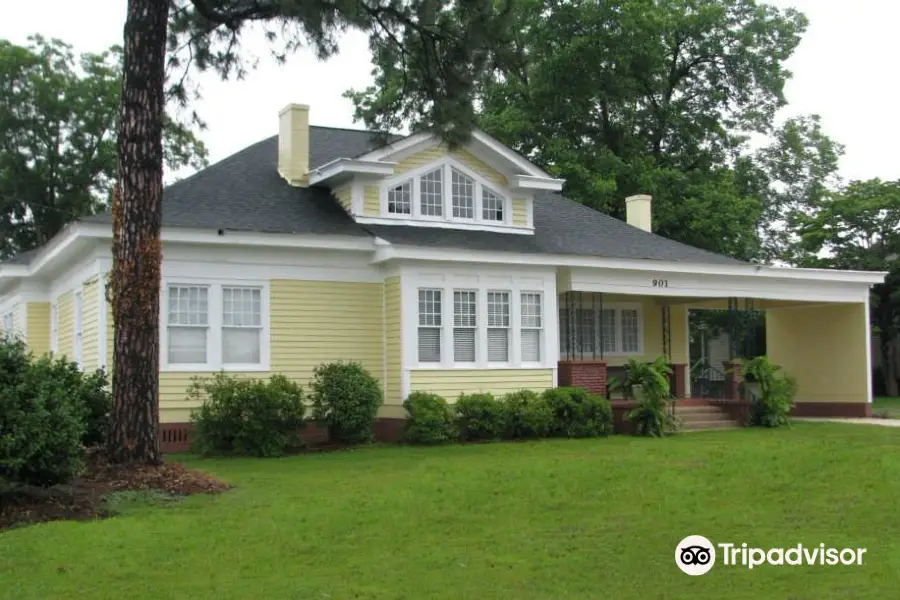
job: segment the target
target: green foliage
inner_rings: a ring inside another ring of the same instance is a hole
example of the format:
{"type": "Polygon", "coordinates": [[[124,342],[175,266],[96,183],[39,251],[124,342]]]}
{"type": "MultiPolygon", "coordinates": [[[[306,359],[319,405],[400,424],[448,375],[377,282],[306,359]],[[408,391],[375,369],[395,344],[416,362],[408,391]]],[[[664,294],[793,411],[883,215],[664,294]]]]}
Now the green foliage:
{"type": "Polygon", "coordinates": [[[501,437],[505,429],[505,416],[502,404],[491,393],[475,393],[471,394],[461,394],[458,398],[455,405],[456,428],[461,441],[495,440],[501,437]]]}
{"type": "Polygon", "coordinates": [[[0,345],[0,475],[9,479],[35,485],[47,486],[67,481],[80,472],[84,463],[84,448],[81,440],[85,436],[88,407],[82,395],[85,378],[75,363],[44,357],[33,361],[23,342],[6,338],[0,345]]]}
{"type": "Polygon", "coordinates": [[[191,416],[194,427],[193,450],[205,454],[231,454],[264,457],[282,456],[285,451],[298,444],[298,436],[304,425],[304,406],[301,387],[282,375],[274,375],[268,380],[241,378],[221,372],[208,379],[195,378],[187,392],[188,401],[201,403],[191,416]]]}
{"type": "Polygon", "coordinates": [[[900,181],[883,181],[875,179],[866,181],[854,181],[838,192],[827,197],[814,212],[798,217],[804,255],[799,262],[802,266],[860,270],[879,270],[888,271],[885,282],[872,286],[870,297],[870,315],[873,332],[878,334],[877,350],[881,355],[881,364],[886,366],[882,373],[885,392],[890,396],[900,395],[900,374],[896,372],[897,358],[900,353],[900,181]]]}
{"type": "Polygon", "coordinates": [[[109,435],[111,422],[112,404],[112,399],[108,377],[104,369],[99,369],[92,373],[86,373],[80,378],[78,396],[84,404],[86,409],[86,430],[81,442],[86,446],[101,446],[105,444],[109,435]]]}
{"type": "Polygon", "coordinates": [[[408,414],[404,434],[404,441],[413,444],[435,445],[451,442],[455,437],[453,412],[445,399],[437,395],[423,392],[411,392],[403,404],[408,414]]]}
{"type": "Polygon", "coordinates": [[[553,423],[550,434],[555,437],[566,437],[575,438],[605,436],[612,432],[612,410],[608,401],[600,396],[586,392],[583,388],[569,387],[561,387],[543,391],[542,397],[549,406],[553,416],[553,423]]]}
{"type": "Polygon", "coordinates": [[[621,380],[614,378],[610,381],[610,389],[622,388],[628,397],[632,398],[638,403],[627,415],[627,420],[634,425],[635,433],[639,435],[658,437],[675,431],[676,425],[669,409],[670,395],[670,384],[669,380],[672,370],[665,356],[659,356],[651,364],[633,359],[628,360],[626,377],[621,380]]]}
{"type": "Polygon", "coordinates": [[[751,398],[750,424],[765,427],[779,427],[788,423],[788,416],[794,403],[793,399],[797,390],[796,381],[791,377],[780,373],[781,367],[770,362],[767,356],[760,356],[747,362],[742,366],[745,377],[750,378],[759,385],[759,397],[751,398]]]}
{"type": "Polygon", "coordinates": [[[542,438],[550,436],[554,426],[554,413],[545,398],[536,392],[529,390],[521,390],[509,393],[502,397],[501,405],[505,414],[505,437],[512,439],[542,438]]]}
{"type": "MultiPolygon", "coordinates": [[[[101,211],[108,200],[117,167],[116,136],[121,88],[121,49],[114,47],[99,54],[74,54],[70,46],[59,40],[32,36],[25,47],[0,39],[0,111],[0,210],[4,216],[0,223],[0,258],[44,244],[68,222],[101,211]]],[[[169,117],[165,127],[164,148],[168,168],[175,169],[188,165],[198,167],[206,164],[206,149],[189,128],[169,117]]]]}
{"type": "Polygon", "coordinates": [[[340,361],[321,365],[315,368],[313,380],[310,385],[314,420],[326,424],[332,441],[347,444],[359,444],[371,442],[373,435],[373,427],[379,407],[383,404],[383,395],[379,382],[361,364],[354,362],[345,363],[340,361]]]}

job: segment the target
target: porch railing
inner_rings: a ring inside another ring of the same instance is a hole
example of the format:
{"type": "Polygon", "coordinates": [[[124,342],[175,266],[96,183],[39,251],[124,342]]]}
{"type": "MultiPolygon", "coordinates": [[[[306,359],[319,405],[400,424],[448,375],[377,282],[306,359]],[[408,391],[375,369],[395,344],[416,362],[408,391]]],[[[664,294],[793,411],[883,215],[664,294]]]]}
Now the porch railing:
{"type": "Polygon", "coordinates": [[[725,372],[712,366],[708,361],[700,360],[693,364],[690,369],[691,392],[691,396],[696,398],[719,399],[724,399],[726,396],[726,376],[725,372]]]}

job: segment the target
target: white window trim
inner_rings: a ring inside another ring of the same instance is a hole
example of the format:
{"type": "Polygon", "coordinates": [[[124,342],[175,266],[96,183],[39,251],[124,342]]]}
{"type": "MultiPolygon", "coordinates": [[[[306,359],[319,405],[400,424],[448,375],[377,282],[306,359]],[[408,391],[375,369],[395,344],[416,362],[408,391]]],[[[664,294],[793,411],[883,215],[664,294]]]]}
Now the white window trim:
{"type": "Polygon", "coordinates": [[[539,345],[540,359],[537,361],[521,361],[521,366],[532,367],[536,367],[542,365],[545,359],[544,358],[547,353],[546,336],[545,332],[547,328],[546,317],[547,313],[546,306],[546,295],[540,290],[535,290],[524,288],[519,290],[517,303],[518,309],[518,317],[517,329],[519,333],[519,338],[518,342],[519,346],[519,353],[521,353],[521,332],[524,330],[539,330],[539,345]],[[524,294],[536,294],[540,297],[541,317],[541,325],[539,328],[535,327],[523,327],[521,321],[521,296],[524,294]]]}
{"type": "MultiPolygon", "coordinates": [[[[442,317],[441,336],[442,342],[440,362],[422,362],[418,360],[418,346],[414,348],[415,352],[408,355],[408,368],[424,370],[447,369],[471,370],[476,369],[554,368],[558,359],[558,354],[549,341],[555,339],[555,327],[551,328],[547,319],[549,294],[545,291],[528,286],[521,287],[515,280],[505,285],[490,281],[474,286],[448,280],[440,284],[430,281],[419,284],[411,283],[411,298],[418,298],[418,290],[433,289],[442,290],[442,298],[451,300],[442,302],[442,317]],[[476,363],[455,361],[453,343],[453,291],[476,291],[477,320],[476,335],[476,363]],[[487,294],[489,292],[505,291],[510,295],[509,360],[505,362],[487,362],[487,294]],[[521,293],[536,293],[541,295],[542,324],[540,332],[541,359],[537,362],[522,362],[521,357],[521,293]]],[[[407,318],[415,333],[411,340],[416,340],[419,320],[417,301],[407,318]]]]}
{"type": "Polygon", "coordinates": [[[50,316],[50,350],[52,354],[58,353],[59,339],[59,304],[58,300],[51,303],[50,316]]]}
{"type": "MultiPolygon", "coordinates": [[[[595,307],[575,305],[574,310],[582,309],[593,312],[595,328],[594,333],[594,346],[597,352],[567,353],[571,356],[584,358],[593,356],[600,357],[632,357],[644,355],[644,328],[643,305],[639,303],[611,303],[603,302],[595,307]],[[632,352],[626,352],[622,351],[623,339],[623,334],[621,314],[623,310],[635,310],[637,314],[637,326],[638,349],[632,352]],[[601,351],[601,339],[600,332],[602,325],[602,319],[601,310],[615,310],[616,314],[615,326],[616,332],[616,351],[601,351]]],[[[559,334],[560,355],[564,357],[566,353],[562,350],[563,342],[568,344],[567,331],[561,330],[559,334]]],[[[566,310],[570,308],[563,303],[558,305],[558,311],[566,310]]],[[[559,314],[556,319],[559,321],[559,314]]]]}
{"type": "Polygon", "coordinates": [[[83,347],[84,341],[83,336],[84,298],[83,291],[79,290],[74,293],[73,298],[73,311],[74,315],[73,334],[73,361],[78,364],[80,369],[83,365],[83,347]]]}
{"type": "Polygon", "coordinates": [[[213,372],[223,370],[229,372],[265,372],[270,370],[270,289],[268,281],[207,279],[198,278],[163,278],[160,308],[160,360],[161,370],[167,372],[213,372]],[[208,311],[207,362],[202,364],[168,363],[168,306],[169,286],[204,286],[208,288],[208,311]],[[260,364],[231,364],[222,362],[223,301],[222,287],[257,288],[261,290],[260,364]]]}
{"type": "Polygon", "coordinates": [[[407,171],[384,182],[380,188],[380,218],[402,221],[410,220],[485,226],[512,227],[512,198],[508,191],[484,177],[460,161],[450,156],[446,156],[435,162],[407,171]],[[474,219],[454,218],[452,214],[452,168],[474,180],[474,219]],[[442,189],[443,195],[442,216],[421,215],[420,181],[422,176],[440,168],[442,172],[442,189]],[[388,191],[404,183],[412,179],[412,209],[410,214],[388,213],[388,191]],[[503,220],[487,220],[483,218],[483,190],[484,186],[503,199],[503,220]]]}
{"type": "Polygon", "coordinates": [[[3,333],[4,337],[12,338],[15,334],[14,330],[15,322],[14,311],[10,310],[2,314],[2,325],[3,333]]]}

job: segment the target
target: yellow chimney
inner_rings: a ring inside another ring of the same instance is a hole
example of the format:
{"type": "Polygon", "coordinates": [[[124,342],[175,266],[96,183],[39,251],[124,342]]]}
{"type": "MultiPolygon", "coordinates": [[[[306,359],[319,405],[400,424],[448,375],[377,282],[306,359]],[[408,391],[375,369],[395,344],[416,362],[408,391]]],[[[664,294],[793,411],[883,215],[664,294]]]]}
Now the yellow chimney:
{"type": "Polygon", "coordinates": [[[653,197],[641,194],[631,196],[626,199],[626,207],[627,223],[633,226],[649,232],[652,231],[651,202],[653,197]]]}
{"type": "Polygon", "coordinates": [[[278,172],[290,185],[299,186],[308,186],[309,162],[309,105],[291,104],[279,111],[278,168],[278,172]]]}

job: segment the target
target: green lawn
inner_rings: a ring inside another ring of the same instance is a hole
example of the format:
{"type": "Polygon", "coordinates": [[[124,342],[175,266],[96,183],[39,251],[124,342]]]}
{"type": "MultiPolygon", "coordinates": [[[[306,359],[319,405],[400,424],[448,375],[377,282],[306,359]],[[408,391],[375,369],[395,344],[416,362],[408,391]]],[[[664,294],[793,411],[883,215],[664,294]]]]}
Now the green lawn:
{"type": "Polygon", "coordinates": [[[893,418],[900,418],[900,397],[875,397],[873,404],[873,415],[886,412],[893,418]]]}
{"type": "Polygon", "coordinates": [[[900,497],[900,429],[802,422],[789,430],[749,430],[688,434],[661,441],[634,438],[459,446],[427,449],[388,447],[269,460],[188,461],[233,483],[237,488],[219,497],[198,497],[163,507],[130,506],[122,517],[91,523],[57,522],[0,533],[0,597],[21,599],[80,598],[450,599],[570,599],[782,598],[895,598],[900,587],[900,523],[890,508],[900,497]],[[697,578],[682,574],[673,563],[676,543],[689,534],[767,548],[797,544],[868,548],[863,566],[723,567],[720,560],[709,574],[697,578]]]}

